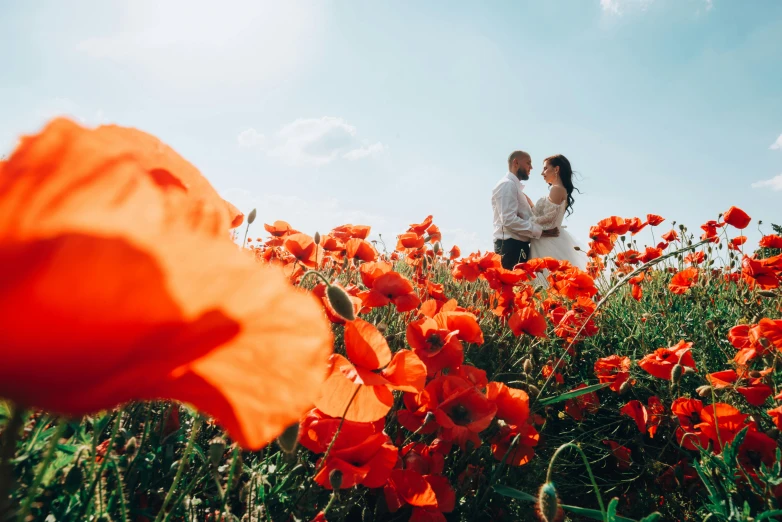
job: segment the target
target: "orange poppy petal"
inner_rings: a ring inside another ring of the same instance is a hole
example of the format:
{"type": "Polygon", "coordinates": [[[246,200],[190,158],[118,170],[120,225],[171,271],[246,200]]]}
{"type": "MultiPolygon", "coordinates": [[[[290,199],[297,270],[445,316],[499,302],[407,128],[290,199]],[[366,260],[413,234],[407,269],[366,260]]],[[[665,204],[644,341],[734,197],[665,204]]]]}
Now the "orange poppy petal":
{"type": "Polygon", "coordinates": [[[293,289],[276,269],[260,267],[217,229],[224,223],[203,201],[189,196],[180,189],[161,186],[121,139],[113,141],[104,133],[86,130],[66,120],[55,120],[41,135],[24,139],[5,167],[0,184],[0,258],[5,269],[0,275],[0,394],[23,404],[73,415],[109,408],[130,400],[171,399],[189,402],[216,418],[243,447],[259,448],[296,420],[311,404],[323,379],[332,340],[328,325],[314,297],[293,289]],[[47,328],[40,328],[39,318],[46,317],[47,328]]]}
{"type": "Polygon", "coordinates": [[[393,404],[393,396],[390,390],[384,385],[375,386],[358,384],[346,375],[345,368],[351,364],[342,356],[335,354],[331,357],[334,361],[331,373],[322,387],[321,395],[315,402],[315,406],[324,413],[333,417],[343,417],[347,420],[359,422],[373,422],[385,416],[393,404]]]}
{"type": "Polygon", "coordinates": [[[392,354],[385,337],[379,332],[375,326],[357,317],[354,321],[349,322],[345,325],[344,338],[345,346],[348,358],[356,365],[369,370],[376,370],[385,367],[391,360],[392,354]]]}
{"type": "Polygon", "coordinates": [[[391,384],[393,389],[408,392],[417,393],[424,389],[427,373],[426,366],[416,354],[408,350],[401,350],[395,354],[387,367],[383,370],[382,374],[391,384]]]}

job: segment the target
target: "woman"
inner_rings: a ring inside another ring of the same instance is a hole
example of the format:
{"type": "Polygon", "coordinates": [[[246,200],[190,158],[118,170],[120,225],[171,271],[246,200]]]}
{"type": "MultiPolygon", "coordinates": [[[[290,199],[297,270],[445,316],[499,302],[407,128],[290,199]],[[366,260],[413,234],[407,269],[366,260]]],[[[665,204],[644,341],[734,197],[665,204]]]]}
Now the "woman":
{"type": "MultiPolygon", "coordinates": [[[[586,268],[587,258],[583,249],[577,251],[578,244],[568,232],[562,228],[562,224],[565,214],[571,214],[574,201],[573,194],[575,188],[572,180],[573,172],[570,162],[565,156],[558,154],[545,159],[542,176],[551,187],[548,196],[539,199],[533,209],[535,220],[543,229],[559,228],[559,237],[543,237],[533,240],[530,245],[530,254],[531,259],[548,257],[568,261],[572,265],[582,270],[586,268]]],[[[544,277],[538,276],[537,282],[543,286],[548,286],[544,277]]]]}

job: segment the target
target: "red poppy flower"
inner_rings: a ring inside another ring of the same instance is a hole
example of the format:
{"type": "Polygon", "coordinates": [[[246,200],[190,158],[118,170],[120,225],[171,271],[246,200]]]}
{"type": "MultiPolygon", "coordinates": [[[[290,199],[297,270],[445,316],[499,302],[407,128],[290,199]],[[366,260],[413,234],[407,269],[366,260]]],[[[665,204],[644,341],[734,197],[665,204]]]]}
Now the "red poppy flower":
{"type": "Polygon", "coordinates": [[[661,238],[670,243],[671,242],[679,240],[679,236],[677,232],[673,229],[668,232],[662,235],[661,238]]]}
{"type": "Polygon", "coordinates": [[[523,333],[533,336],[540,337],[546,337],[547,324],[544,317],[534,308],[534,304],[520,309],[512,314],[508,321],[508,325],[511,330],[517,337],[523,333]]]}
{"type": "Polygon", "coordinates": [[[640,401],[636,400],[631,400],[620,409],[620,413],[627,415],[635,421],[638,428],[641,433],[646,433],[647,429],[648,413],[646,409],[640,401]]]}
{"type": "Polygon", "coordinates": [[[700,226],[703,231],[704,229],[704,233],[701,237],[702,240],[710,239],[714,242],[718,242],[717,229],[725,225],[725,223],[718,223],[713,220],[711,220],[700,226]]]}
{"type": "Polygon", "coordinates": [[[534,455],[534,448],[539,442],[540,436],[536,429],[528,423],[517,425],[503,424],[497,433],[490,440],[492,454],[497,461],[502,461],[504,458],[506,464],[511,466],[518,467],[526,464],[531,460],[534,455]],[[515,446],[511,451],[511,445],[518,434],[519,438],[515,446]]]}
{"type": "Polygon", "coordinates": [[[413,224],[409,225],[409,228],[407,232],[411,232],[416,234],[420,236],[424,234],[431,225],[432,224],[433,216],[429,215],[425,219],[424,221],[418,224],[413,224]]]}
{"type": "Polygon", "coordinates": [[[644,228],[646,227],[647,223],[642,221],[637,217],[626,220],[628,224],[628,229],[634,236],[638,233],[644,228]]]}
{"type": "Polygon", "coordinates": [[[358,318],[345,325],[344,343],[349,360],[338,354],[333,354],[331,358],[331,373],[325,383],[320,397],[315,403],[318,409],[331,416],[342,416],[346,419],[361,422],[370,422],[385,417],[394,402],[391,390],[398,390],[417,393],[423,389],[426,377],[426,370],[424,365],[414,353],[408,350],[399,350],[393,357],[385,338],[372,324],[358,318]]]}
{"type": "Polygon", "coordinates": [[[638,364],[643,369],[655,377],[667,380],[671,380],[671,375],[673,367],[677,364],[695,369],[695,362],[690,352],[693,343],[689,342],[681,341],[674,346],[667,348],[659,348],[652,353],[645,356],[638,364]]]}
{"type": "Polygon", "coordinates": [[[771,418],[773,422],[778,429],[782,430],[782,406],[772,409],[767,410],[766,412],[771,418]]]}
{"type": "Polygon", "coordinates": [[[461,255],[461,252],[459,247],[455,245],[454,245],[450,251],[449,252],[449,259],[452,260],[458,259],[461,255]]]}
{"type": "Polygon", "coordinates": [[[745,426],[745,422],[748,415],[742,413],[731,405],[723,403],[716,403],[704,406],[700,413],[701,422],[695,426],[705,436],[711,440],[716,453],[720,453],[724,444],[732,442],[736,434],[745,426]]]}
{"type": "Polygon", "coordinates": [[[410,249],[419,249],[423,247],[425,242],[425,238],[417,233],[411,232],[402,234],[398,237],[397,250],[410,249]]]}
{"type": "Polygon", "coordinates": [[[609,387],[613,392],[619,392],[621,385],[629,379],[630,373],[631,361],[629,357],[621,357],[617,355],[611,355],[607,357],[598,359],[595,363],[594,368],[595,373],[598,378],[600,383],[612,383],[609,387]]]}
{"type": "Polygon", "coordinates": [[[323,364],[331,350],[330,328],[316,299],[291,287],[278,270],[258,265],[250,254],[238,250],[225,233],[232,224],[221,199],[212,198],[188,163],[158,141],[144,135],[150,149],[142,149],[138,131],[131,129],[88,130],[61,118],[50,123],[39,135],[25,138],[3,167],[0,184],[0,306],[0,395],[23,405],[76,416],[107,409],[132,400],[170,399],[188,402],[216,418],[242,447],[258,449],[274,438],[309,408],[325,376],[323,364]],[[39,328],[43,317],[48,327],[39,328]]]}
{"type": "Polygon", "coordinates": [[[686,255],[684,259],[685,262],[694,265],[699,265],[705,261],[705,254],[701,251],[695,251],[697,252],[692,252],[686,255]]]}
{"type": "Polygon", "coordinates": [[[661,248],[657,247],[646,247],[645,252],[639,258],[640,262],[646,263],[662,256],[663,253],[661,248]]]}
{"type": "Polygon", "coordinates": [[[322,258],[323,251],[315,243],[312,237],[302,233],[296,233],[287,236],[284,243],[286,250],[298,260],[302,264],[311,268],[317,268],[322,258]]]}
{"type": "Polygon", "coordinates": [[[445,440],[452,440],[456,442],[464,449],[467,441],[472,441],[475,446],[479,446],[481,442],[477,434],[487,428],[495,416],[497,409],[497,405],[464,379],[446,376],[439,382],[437,378],[433,383],[438,383],[434,386],[438,396],[442,398],[434,411],[435,418],[440,427],[440,437],[445,440]]]}
{"type": "Polygon", "coordinates": [[[489,382],[487,388],[486,395],[489,400],[494,402],[497,407],[497,417],[510,424],[517,425],[525,424],[529,419],[529,398],[526,392],[523,390],[512,388],[502,383],[496,382],[489,382]]]}
{"type": "Polygon", "coordinates": [[[405,312],[417,308],[420,304],[420,300],[415,293],[412,283],[398,272],[391,271],[390,263],[365,263],[360,269],[363,282],[371,290],[359,294],[367,308],[383,307],[393,302],[398,312],[405,312]]]}
{"type": "Polygon", "coordinates": [[[723,215],[724,222],[729,224],[738,229],[743,229],[747,227],[751,221],[751,217],[738,207],[732,206],[723,215]]]}
{"type": "Polygon", "coordinates": [[[677,440],[681,446],[687,449],[695,450],[699,447],[706,447],[708,442],[708,437],[701,433],[697,426],[702,422],[701,413],[703,409],[702,401],[696,399],[682,398],[674,399],[671,405],[671,411],[676,416],[681,426],[676,430],[677,440]]]}
{"type": "Polygon", "coordinates": [[[350,238],[345,244],[346,254],[349,259],[358,259],[365,262],[375,261],[377,257],[377,253],[371,243],[363,239],[357,238],[350,238]]]}
{"type": "Polygon", "coordinates": [[[610,440],[603,440],[602,442],[609,447],[612,454],[616,460],[618,469],[623,470],[629,470],[632,462],[630,449],[615,442],[610,440]]]}
{"type": "Polygon", "coordinates": [[[650,225],[653,226],[657,226],[664,222],[666,218],[660,217],[662,216],[652,214],[648,214],[646,222],[650,225]]]}
{"type": "Polygon", "coordinates": [[[745,236],[737,236],[729,241],[728,248],[735,251],[741,251],[741,246],[746,243],[747,237],[745,236]]]}
{"type": "Polygon", "coordinates": [[[613,216],[612,217],[606,218],[598,222],[596,226],[608,233],[614,235],[621,235],[625,234],[629,231],[630,223],[621,217],[613,216]]]}
{"type": "MultiPolygon", "coordinates": [[[[321,458],[316,465],[322,468],[314,477],[314,481],[329,490],[333,489],[329,476],[334,470],[340,471],[342,476],[340,489],[347,489],[359,484],[371,488],[381,487],[386,483],[398,459],[397,449],[391,442],[388,436],[383,432],[367,435],[366,430],[343,424],[341,429],[325,461],[321,458]]],[[[333,439],[336,432],[337,426],[321,423],[311,426],[310,431],[322,431],[317,435],[318,440],[333,439]]]]}
{"type": "Polygon", "coordinates": [[[577,299],[579,296],[590,297],[594,296],[597,292],[593,278],[588,274],[577,269],[573,268],[565,273],[555,282],[553,286],[557,293],[573,300],[577,299]]]}
{"type": "Polygon", "coordinates": [[[299,421],[299,431],[298,442],[304,447],[317,454],[325,453],[341,423],[344,429],[355,432],[357,437],[366,438],[382,432],[385,424],[383,419],[371,423],[357,422],[342,419],[338,417],[329,416],[314,407],[299,421]]]}
{"type": "Polygon", "coordinates": [[[459,332],[450,330],[444,322],[444,316],[438,314],[440,321],[428,317],[424,317],[408,324],[406,334],[408,343],[414,351],[424,363],[427,369],[427,374],[431,376],[446,368],[456,368],[464,361],[463,348],[458,336],[459,332]]]}
{"type": "Polygon", "coordinates": [[[692,267],[683,270],[674,275],[668,286],[670,291],[675,294],[680,295],[685,293],[693,286],[697,283],[699,273],[697,268],[692,267]]]}
{"type": "Polygon", "coordinates": [[[335,228],[330,232],[333,236],[345,242],[351,238],[362,239],[366,239],[372,227],[364,225],[358,225],[346,224],[335,228]]]}
{"type": "Polygon", "coordinates": [[[752,425],[747,432],[738,452],[738,459],[746,470],[760,470],[762,464],[769,468],[775,463],[777,447],[777,442],[765,434],[760,432],[752,425]]]}
{"type": "Polygon", "coordinates": [[[781,284],[775,270],[769,267],[764,262],[749,257],[745,255],[742,261],[742,277],[752,289],[757,285],[764,289],[771,289],[776,288],[781,284]]]}
{"type": "Polygon", "coordinates": [[[648,431],[650,438],[654,438],[654,437],[661,422],[665,416],[665,409],[660,399],[656,396],[650,396],[647,402],[649,417],[648,425],[649,423],[648,431]]]}
{"type": "MultiPolygon", "coordinates": [[[[599,410],[600,404],[598,396],[595,392],[590,392],[578,396],[572,399],[568,399],[565,403],[564,411],[576,420],[579,421],[583,420],[583,414],[586,412],[594,414],[599,410]]],[[[574,388],[574,391],[580,389],[585,388],[587,384],[580,384],[574,388]]]]}
{"type": "Polygon", "coordinates": [[[740,368],[739,373],[735,370],[728,370],[710,373],[706,376],[713,389],[734,388],[745,397],[750,404],[754,406],[761,406],[772,393],[773,391],[768,385],[764,383],[763,378],[770,373],[771,369],[761,372],[749,372],[740,368]],[[757,374],[753,378],[752,374],[757,374]]]}
{"type": "Polygon", "coordinates": [[[291,227],[287,222],[278,220],[273,223],[272,225],[264,224],[264,229],[268,232],[274,237],[282,237],[291,233],[293,229],[291,227]]]}
{"type": "Polygon", "coordinates": [[[764,318],[759,321],[758,326],[757,334],[759,338],[764,338],[779,350],[782,351],[782,319],[775,320],[764,318]]]}
{"type": "Polygon", "coordinates": [[[782,236],[772,234],[763,236],[759,243],[759,247],[763,248],[782,249],[782,236]]]}

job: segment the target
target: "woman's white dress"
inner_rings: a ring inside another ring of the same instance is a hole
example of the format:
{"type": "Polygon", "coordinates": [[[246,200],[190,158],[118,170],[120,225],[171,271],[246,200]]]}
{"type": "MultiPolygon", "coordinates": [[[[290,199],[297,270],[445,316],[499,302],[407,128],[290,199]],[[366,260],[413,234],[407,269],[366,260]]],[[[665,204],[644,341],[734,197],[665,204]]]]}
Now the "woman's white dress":
{"type": "MultiPolygon", "coordinates": [[[[545,230],[559,227],[559,237],[542,237],[538,239],[533,239],[530,243],[530,259],[549,257],[559,260],[565,260],[581,270],[585,270],[588,260],[583,246],[579,245],[562,225],[565,214],[566,200],[559,204],[555,204],[546,197],[541,197],[533,208],[534,220],[545,230]],[[577,245],[581,250],[574,250],[577,245]]],[[[547,287],[545,278],[539,276],[536,281],[547,287]]]]}

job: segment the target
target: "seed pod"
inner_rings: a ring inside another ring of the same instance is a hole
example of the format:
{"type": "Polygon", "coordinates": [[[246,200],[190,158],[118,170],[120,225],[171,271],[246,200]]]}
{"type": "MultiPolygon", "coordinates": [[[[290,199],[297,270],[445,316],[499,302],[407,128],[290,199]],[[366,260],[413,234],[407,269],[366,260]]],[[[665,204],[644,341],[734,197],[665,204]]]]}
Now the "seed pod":
{"type": "Polygon", "coordinates": [[[285,429],[281,435],[277,439],[277,443],[284,453],[291,454],[296,450],[298,441],[299,427],[299,423],[293,423],[285,429]]]}
{"type": "Polygon", "coordinates": [[[679,383],[681,379],[684,369],[682,365],[677,363],[673,368],[671,374],[671,379],[673,383],[679,383]]]}
{"type": "Polygon", "coordinates": [[[530,374],[533,372],[533,367],[532,363],[529,359],[525,359],[523,364],[523,368],[525,373],[530,374]]]}
{"type": "Polygon", "coordinates": [[[706,397],[711,394],[712,387],[709,385],[702,385],[696,389],[696,393],[701,397],[706,397]]]}
{"type": "Polygon", "coordinates": [[[433,252],[436,256],[440,251],[441,247],[439,242],[435,242],[433,246],[433,252]]]}
{"type": "Polygon", "coordinates": [[[319,233],[319,232],[316,231],[313,238],[315,244],[319,245],[320,243],[321,237],[319,233]]]}
{"type": "Polygon", "coordinates": [[[620,386],[619,390],[619,394],[620,396],[625,394],[630,390],[631,386],[630,382],[628,381],[624,381],[620,386]]]}
{"type": "Polygon", "coordinates": [[[210,441],[208,452],[209,452],[209,459],[211,464],[215,467],[217,467],[222,459],[225,451],[226,442],[223,438],[218,436],[214,438],[210,441]]]}
{"type": "Polygon", "coordinates": [[[344,319],[348,321],[353,321],[355,318],[355,314],[352,301],[350,299],[346,291],[337,285],[329,285],[326,291],[327,297],[334,311],[344,319]]]}
{"type": "Polygon", "coordinates": [[[333,490],[340,490],[343,480],[343,473],[338,469],[333,469],[329,474],[329,482],[333,490]]]}
{"type": "Polygon", "coordinates": [[[541,518],[545,522],[554,522],[558,517],[560,509],[556,488],[552,482],[546,482],[541,488],[539,492],[537,504],[537,510],[541,518]]]}
{"type": "Polygon", "coordinates": [[[256,208],[252,209],[248,215],[248,221],[247,219],[248,224],[252,224],[256,218],[257,212],[256,208]]]}

